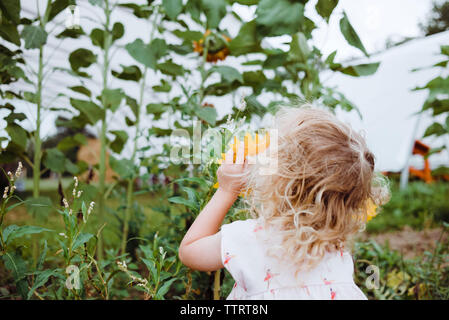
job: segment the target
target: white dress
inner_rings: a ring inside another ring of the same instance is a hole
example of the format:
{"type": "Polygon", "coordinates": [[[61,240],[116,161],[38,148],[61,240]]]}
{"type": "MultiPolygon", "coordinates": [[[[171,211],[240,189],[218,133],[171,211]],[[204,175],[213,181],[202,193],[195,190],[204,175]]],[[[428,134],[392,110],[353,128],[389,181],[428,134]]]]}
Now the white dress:
{"type": "Polygon", "coordinates": [[[305,272],[299,272],[295,278],[295,269],[285,261],[272,257],[267,256],[266,251],[267,243],[263,240],[266,233],[260,220],[249,219],[242,221],[237,221],[221,226],[221,253],[223,265],[230,273],[236,282],[227,299],[260,300],[275,299],[291,300],[295,299],[342,300],[366,300],[366,297],[353,281],[353,263],[351,255],[345,251],[333,253],[327,253],[321,262],[312,270],[305,272]]]}

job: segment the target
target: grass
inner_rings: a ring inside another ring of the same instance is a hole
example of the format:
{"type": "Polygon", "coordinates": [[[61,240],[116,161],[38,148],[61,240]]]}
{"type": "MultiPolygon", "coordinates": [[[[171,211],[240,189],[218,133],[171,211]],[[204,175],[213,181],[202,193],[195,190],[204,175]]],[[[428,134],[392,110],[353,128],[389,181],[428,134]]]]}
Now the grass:
{"type": "Polygon", "coordinates": [[[368,233],[379,233],[394,230],[400,230],[405,226],[409,226],[414,229],[421,230],[439,226],[443,222],[449,222],[449,183],[445,182],[436,182],[429,184],[419,181],[410,182],[408,187],[404,190],[400,190],[397,182],[392,180],[391,189],[391,200],[382,208],[381,213],[367,224],[367,229],[368,233]]]}

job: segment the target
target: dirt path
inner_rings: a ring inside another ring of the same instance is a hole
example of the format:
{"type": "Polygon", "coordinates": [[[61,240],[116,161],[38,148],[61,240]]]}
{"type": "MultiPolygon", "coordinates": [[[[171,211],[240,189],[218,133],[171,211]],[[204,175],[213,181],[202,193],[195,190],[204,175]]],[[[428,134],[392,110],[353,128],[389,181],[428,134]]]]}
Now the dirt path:
{"type": "MultiPolygon", "coordinates": [[[[422,230],[423,231],[414,230],[407,226],[402,229],[402,230],[373,235],[364,234],[360,239],[365,241],[373,238],[379,245],[384,245],[388,240],[390,248],[402,252],[402,253],[406,259],[413,258],[417,256],[421,256],[426,250],[429,251],[433,250],[441,234],[441,228],[422,230]]],[[[445,240],[447,237],[447,233],[444,238],[445,240]]]]}

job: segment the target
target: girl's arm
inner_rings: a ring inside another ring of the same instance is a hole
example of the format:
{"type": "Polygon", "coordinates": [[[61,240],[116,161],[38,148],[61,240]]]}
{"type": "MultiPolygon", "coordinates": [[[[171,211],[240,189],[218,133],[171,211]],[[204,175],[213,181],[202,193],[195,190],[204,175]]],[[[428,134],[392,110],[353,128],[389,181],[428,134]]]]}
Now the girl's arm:
{"type": "Polygon", "coordinates": [[[203,271],[212,271],[217,270],[223,267],[221,256],[221,236],[219,230],[226,214],[237,198],[243,186],[241,177],[247,166],[244,160],[244,149],[242,143],[237,152],[235,164],[233,161],[233,152],[232,148],[227,152],[224,163],[220,167],[217,172],[219,187],[209,202],[200,213],[185,235],[179,247],[179,256],[182,262],[187,266],[193,269],[203,271]]]}

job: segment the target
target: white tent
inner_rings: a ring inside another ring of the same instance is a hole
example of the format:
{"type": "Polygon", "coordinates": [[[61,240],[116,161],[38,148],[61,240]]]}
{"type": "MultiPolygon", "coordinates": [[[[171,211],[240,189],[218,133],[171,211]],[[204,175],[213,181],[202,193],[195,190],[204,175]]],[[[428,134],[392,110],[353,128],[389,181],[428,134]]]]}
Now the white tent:
{"type": "MultiPolygon", "coordinates": [[[[442,138],[429,137],[421,139],[426,128],[433,123],[433,119],[429,113],[424,113],[420,116],[415,114],[421,110],[428,93],[426,90],[410,91],[414,88],[423,86],[429,81],[440,74],[442,68],[433,68],[412,72],[413,69],[430,66],[444,59],[440,52],[440,45],[449,45],[449,31],[431,36],[410,41],[370,57],[369,62],[377,61],[381,62],[379,69],[374,75],[365,77],[353,77],[335,73],[325,84],[332,86],[337,86],[342,93],[359,108],[362,115],[362,119],[354,112],[338,112],[338,116],[351,124],[356,129],[365,131],[368,143],[377,159],[377,169],[384,171],[401,171],[406,167],[415,139],[419,139],[433,148],[439,147],[445,144],[449,148],[449,141],[442,138]]],[[[449,164],[449,149],[429,157],[431,168],[449,164]]],[[[419,168],[423,166],[422,156],[412,156],[408,164],[419,168]]],[[[351,61],[351,64],[363,63],[367,60],[351,61]]]]}

